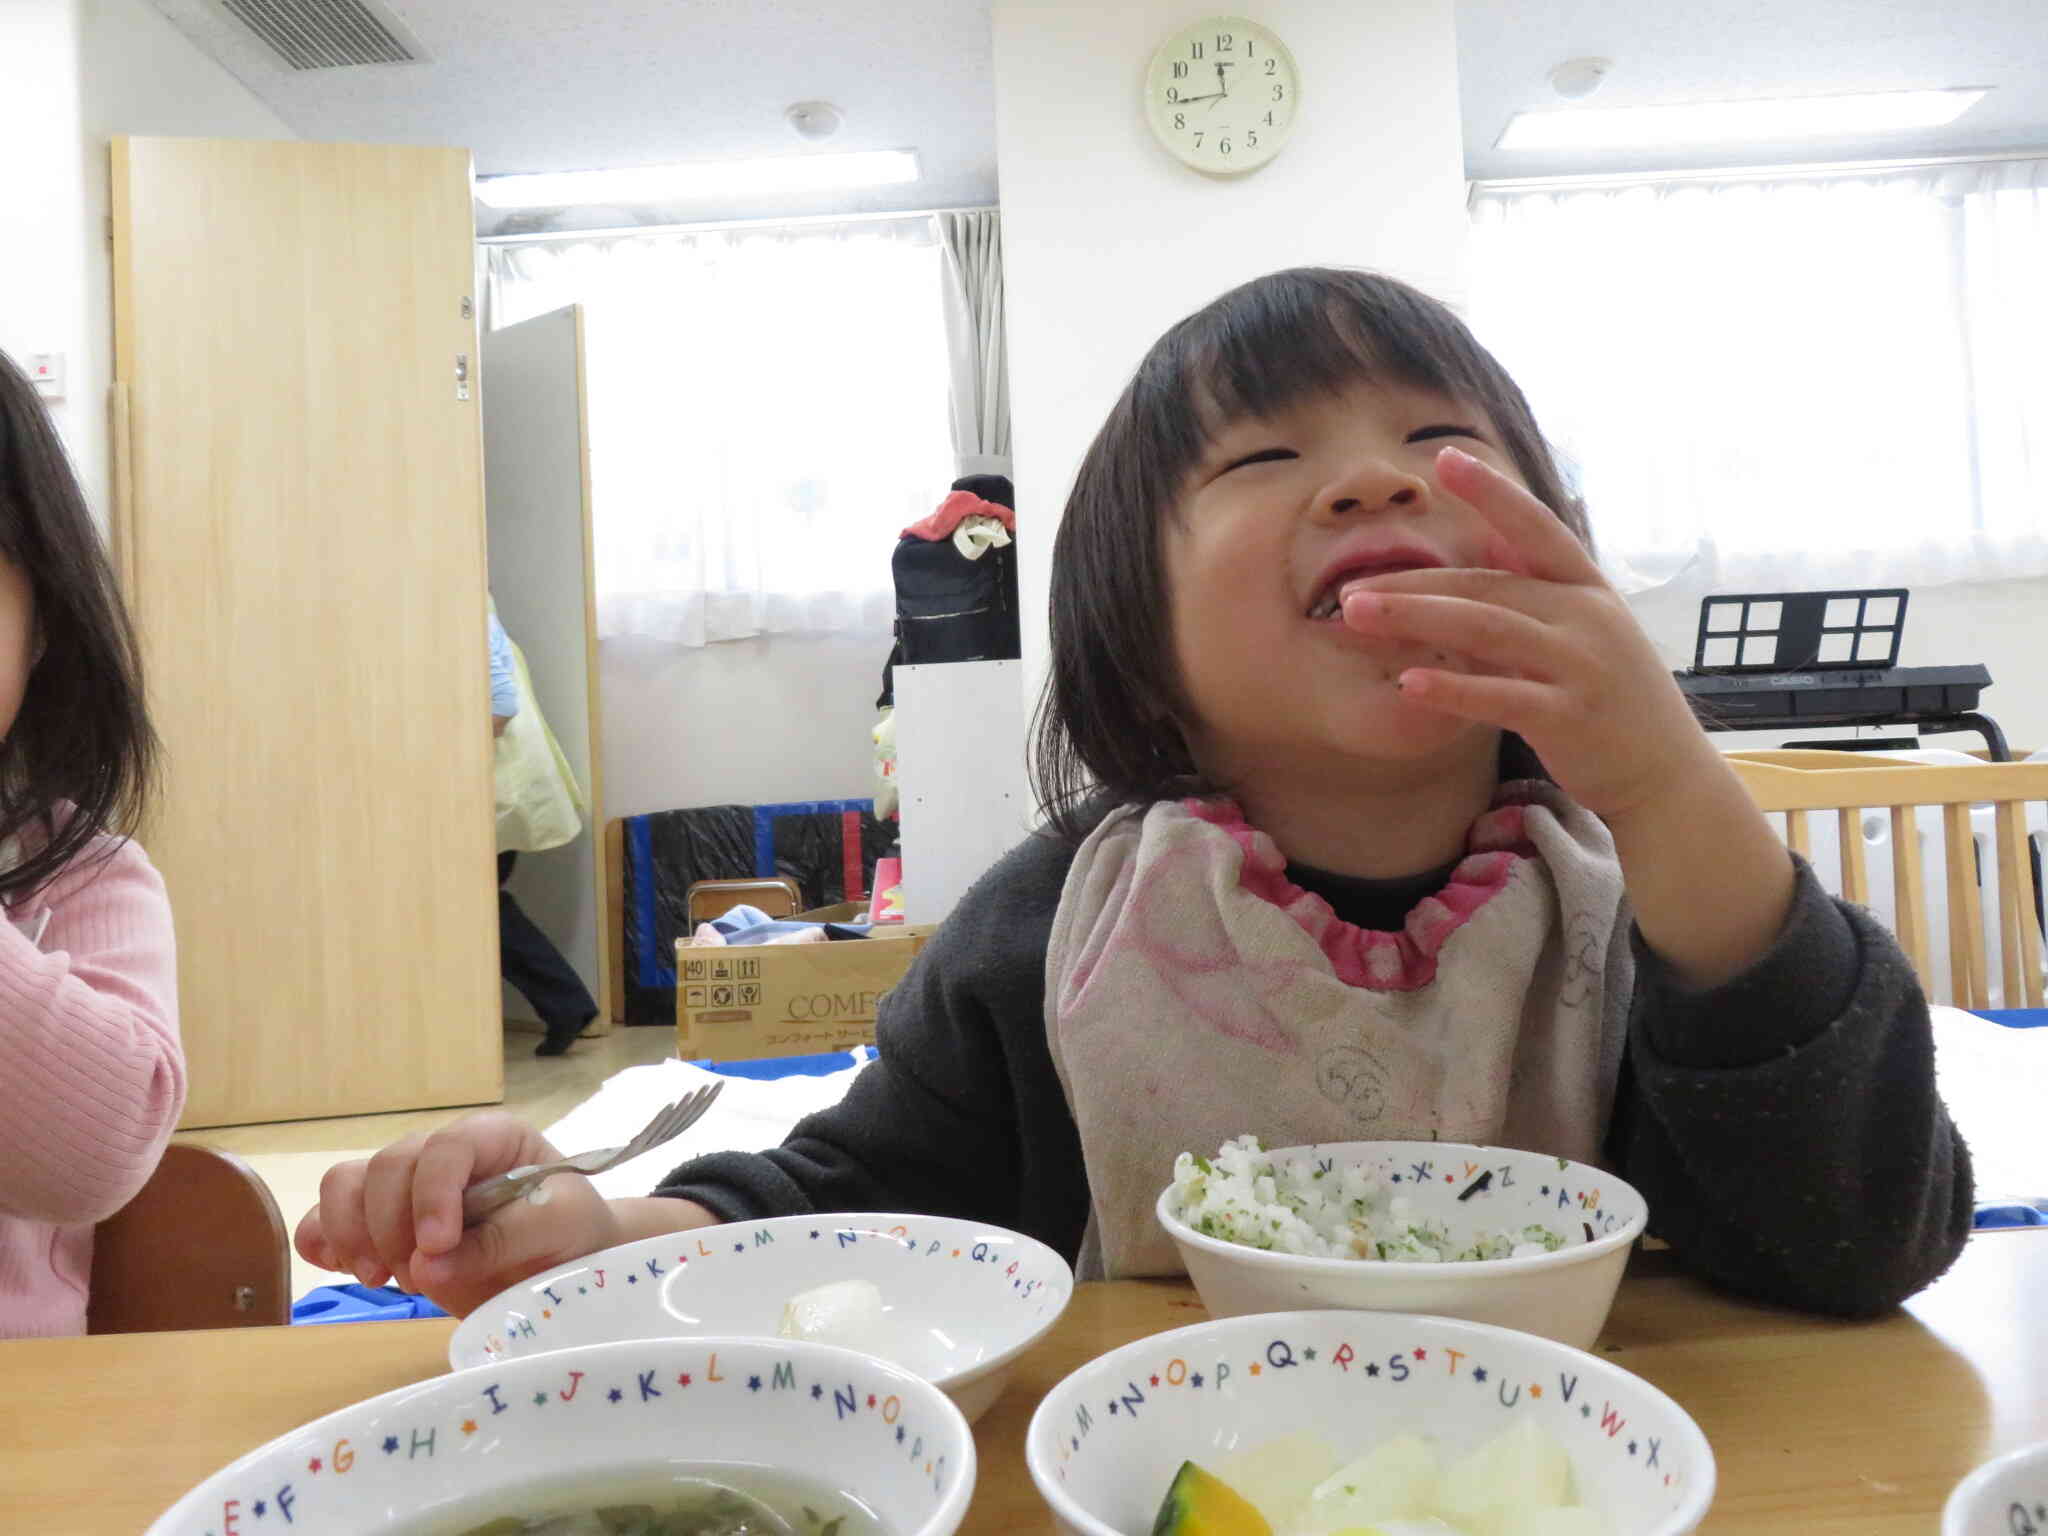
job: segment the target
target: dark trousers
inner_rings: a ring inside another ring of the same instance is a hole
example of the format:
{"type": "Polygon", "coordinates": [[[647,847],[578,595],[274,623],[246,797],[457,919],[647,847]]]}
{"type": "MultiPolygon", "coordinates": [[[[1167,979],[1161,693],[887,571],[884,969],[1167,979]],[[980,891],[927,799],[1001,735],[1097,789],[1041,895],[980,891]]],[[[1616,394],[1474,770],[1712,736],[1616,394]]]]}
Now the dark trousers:
{"type": "Polygon", "coordinates": [[[599,1009],[578,975],[547,937],[523,912],[505,885],[517,860],[515,850],[498,854],[500,951],[502,977],[528,1000],[551,1035],[570,1029],[579,1030],[595,1017],[599,1009]]]}

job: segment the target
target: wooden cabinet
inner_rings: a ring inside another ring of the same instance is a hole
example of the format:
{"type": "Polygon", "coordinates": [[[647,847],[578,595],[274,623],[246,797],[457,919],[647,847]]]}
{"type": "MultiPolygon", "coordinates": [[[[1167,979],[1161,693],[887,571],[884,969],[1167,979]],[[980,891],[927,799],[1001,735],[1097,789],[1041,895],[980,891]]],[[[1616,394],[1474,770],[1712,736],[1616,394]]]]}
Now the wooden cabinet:
{"type": "Polygon", "coordinates": [[[182,1020],[190,1071],[187,1127],[497,1101],[502,1092],[485,619],[485,549],[475,367],[470,161],[465,150],[135,138],[114,141],[117,554],[142,641],[151,709],[167,751],[160,803],[142,841],[168,881],[177,926],[182,1020]]]}

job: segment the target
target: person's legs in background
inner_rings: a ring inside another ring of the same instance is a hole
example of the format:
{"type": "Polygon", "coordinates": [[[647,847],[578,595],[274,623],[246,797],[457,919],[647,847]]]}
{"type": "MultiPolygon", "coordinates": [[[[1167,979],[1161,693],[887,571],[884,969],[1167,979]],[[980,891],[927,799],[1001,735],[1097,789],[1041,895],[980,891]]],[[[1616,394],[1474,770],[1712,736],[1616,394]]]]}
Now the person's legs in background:
{"type": "Polygon", "coordinates": [[[548,937],[527,917],[505,885],[516,862],[517,852],[505,851],[498,854],[499,917],[502,978],[525,997],[546,1027],[546,1037],[536,1048],[537,1056],[562,1055],[599,1011],[587,988],[548,937]]]}

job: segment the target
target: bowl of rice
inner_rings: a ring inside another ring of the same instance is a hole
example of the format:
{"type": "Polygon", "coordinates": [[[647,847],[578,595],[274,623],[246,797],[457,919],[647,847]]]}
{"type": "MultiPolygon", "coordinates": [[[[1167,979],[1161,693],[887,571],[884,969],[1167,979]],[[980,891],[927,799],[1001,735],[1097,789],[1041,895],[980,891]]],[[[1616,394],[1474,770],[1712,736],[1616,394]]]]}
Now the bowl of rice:
{"type": "Polygon", "coordinates": [[[1509,1327],[1588,1349],[1603,1326],[1633,1244],[1646,1228],[1647,1207],[1640,1193],[1607,1171],[1551,1155],[1461,1143],[1390,1141],[1336,1143],[1265,1150],[1252,1135],[1225,1142],[1212,1158],[1183,1152],[1156,1206],[1157,1219],[1174,1242],[1208,1311],[1214,1318],[1321,1307],[1437,1315],[1509,1327]]]}

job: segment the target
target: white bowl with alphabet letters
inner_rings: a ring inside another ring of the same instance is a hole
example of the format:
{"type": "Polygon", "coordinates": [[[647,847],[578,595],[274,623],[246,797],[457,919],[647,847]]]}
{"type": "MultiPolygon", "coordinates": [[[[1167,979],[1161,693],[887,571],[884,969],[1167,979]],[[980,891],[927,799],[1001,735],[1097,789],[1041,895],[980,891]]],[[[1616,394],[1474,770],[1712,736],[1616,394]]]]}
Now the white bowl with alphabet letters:
{"type": "Polygon", "coordinates": [[[1062,1530],[1080,1536],[1122,1536],[1147,1530],[1183,1461],[1204,1465],[1290,1436],[1313,1435],[1344,1464],[1400,1435],[1421,1436],[1447,1462],[1524,1423],[1544,1431],[1566,1450],[1577,1500],[1601,1516],[1612,1536],[1680,1536],[1697,1528],[1712,1502],[1717,1472],[1708,1439],[1683,1408],[1660,1390],[1610,1362],[1531,1334],[1457,1320],[1390,1313],[1319,1310],[1236,1317],[1159,1333],[1096,1358],[1063,1379],[1044,1397],[1025,1435],[1027,1468],[1062,1530]]]}
{"type": "Polygon", "coordinates": [[[448,1360],[457,1369],[613,1340],[705,1335],[776,1336],[791,1298],[834,1282],[865,1281],[879,1293],[880,1315],[855,1320],[829,1340],[892,1361],[935,1384],[974,1420],[998,1397],[1017,1357],[1056,1323],[1072,1294],[1072,1270],[1057,1252],[1033,1238],[987,1224],[930,1216],[861,1213],[786,1217],[711,1227],[624,1244],[537,1275],[506,1290],[471,1313],[453,1333],[448,1360]]]}
{"type": "Polygon", "coordinates": [[[1562,1243],[1555,1250],[1517,1258],[1430,1261],[1308,1256],[1260,1249],[1206,1234],[1183,1219],[1179,1189],[1170,1183],[1157,1200],[1156,1217],[1177,1246],[1207,1309],[1213,1317],[1323,1307],[1431,1314],[1515,1328],[1588,1349],[1604,1325],[1633,1243],[1645,1230],[1648,1208],[1639,1192],[1609,1172],[1567,1159],[1512,1149],[1446,1142],[1374,1141],[1288,1147],[1268,1153],[1276,1168],[1319,1180],[1350,1169],[1365,1171],[1374,1190],[1374,1230],[1383,1232],[1392,1215],[1447,1235],[1451,1251],[1499,1233],[1541,1227],[1562,1243]]]}
{"type": "Polygon", "coordinates": [[[689,1477],[732,1483],[767,1497],[800,1498],[888,1536],[952,1536],[965,1516],[977,1474],[972,1432],[952,1400],[913,1373],[852,1350],[793,1340],[708,1338],[612,1342],[441,1375],[337,1410],[255,1449],[194,1488],[150,1526],[145,1536],[276,1536],[446,1536],[508,1517],[544,1517],[602,1505],[664,1502],[689,1477]]]}
{"type": "Polygon", "coordinates": [[[1944,1507],[1941,1536],[2048,1536],[2048,1441],[2019,1448],[1980,1466],[1954,1489],[1944,1507]]]}

